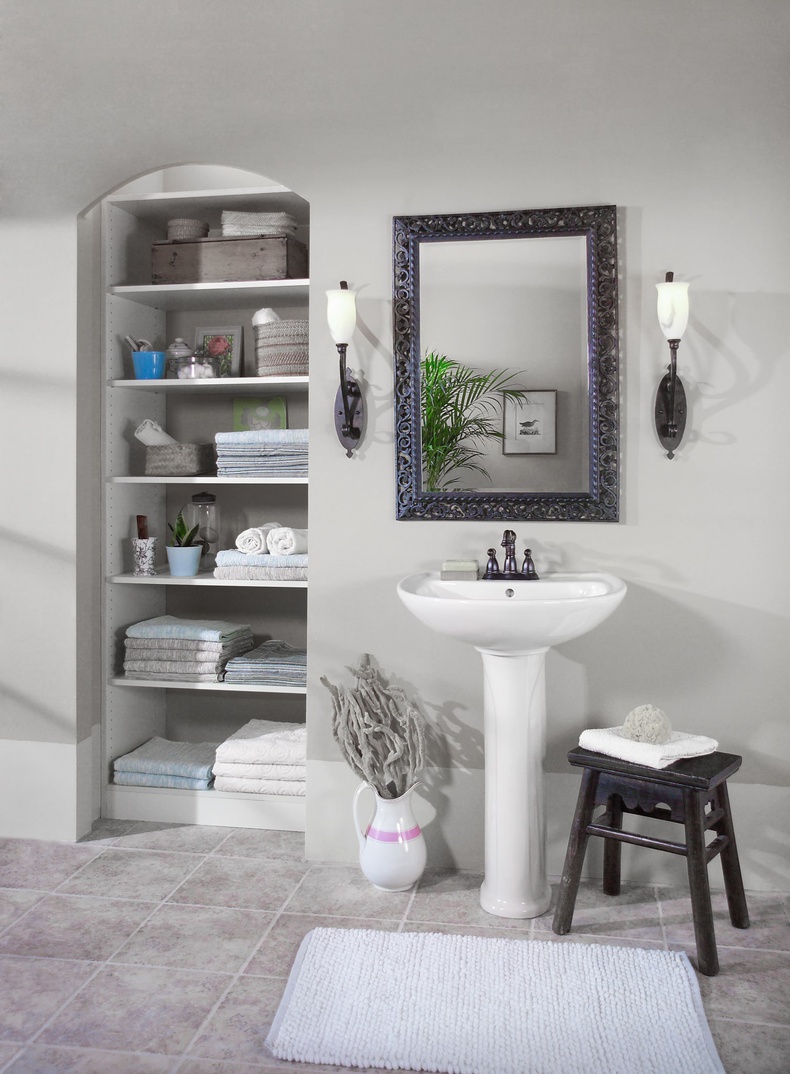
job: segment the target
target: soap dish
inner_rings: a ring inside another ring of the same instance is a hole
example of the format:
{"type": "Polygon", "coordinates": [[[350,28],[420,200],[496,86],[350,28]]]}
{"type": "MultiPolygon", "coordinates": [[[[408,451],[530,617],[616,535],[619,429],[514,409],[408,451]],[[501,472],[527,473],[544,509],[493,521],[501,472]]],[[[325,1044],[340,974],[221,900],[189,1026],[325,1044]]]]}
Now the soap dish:
{"type": "Polygon", "coordinates": [[[472,581],[478,579],[479,565],[477,561],[448,560],[443,563],[440,573],[441,580],[468,580],[472,581]]]}

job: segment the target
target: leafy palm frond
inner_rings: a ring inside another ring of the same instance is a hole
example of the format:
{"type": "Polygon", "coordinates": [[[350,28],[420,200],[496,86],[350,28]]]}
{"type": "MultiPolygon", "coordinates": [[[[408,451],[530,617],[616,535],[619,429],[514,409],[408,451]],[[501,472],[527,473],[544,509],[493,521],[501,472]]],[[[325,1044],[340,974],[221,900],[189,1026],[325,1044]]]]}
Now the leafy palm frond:
{"type": "Polygon", "coordinates": [[[515,376],[506,370],[476,371],[459,362],[429,351],[421,363],[421,397],[422,460],[424,487],[429,491],[441,491],[458,485],[466,472],[474,471],[489,479],[489,474],[478,461],[484,456],[487,441],[504,438],[500,427],[504,391],[516,396],[522,394],[514,386],[515,376]]]}

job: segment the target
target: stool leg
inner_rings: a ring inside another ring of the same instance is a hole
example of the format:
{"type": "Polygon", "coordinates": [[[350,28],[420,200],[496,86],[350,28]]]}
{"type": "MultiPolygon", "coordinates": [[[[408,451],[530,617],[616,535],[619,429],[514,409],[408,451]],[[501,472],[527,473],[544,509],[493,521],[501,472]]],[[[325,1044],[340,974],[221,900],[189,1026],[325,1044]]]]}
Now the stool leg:
{"type": "MultiPolygon", "coordinates": [[[[603,854],[603,891],[605,895],[616,896],[620,894],[621,863],[621,853],[622,845],[619,840],[605,838],[603,854]]],[[[620,795],[612,793],[607,800],[607,811],[610,816],[610,826],[614,829],[622,829],[623,805],[620,795]]]]}
{"type": "Polygon", "coordinates": [[[717,801],[713,804],[723,810],[724,816],[714,827],[715,832],[726,837],[729,843],[720,854],[723,876],[731,923],[735,927],[743,929],[748,928],[750,924],[730,807],[727,785],[725,781],[717,787],[717,801]]]}
{"type": "Polygon", "coordinates": [[[705,799],[701,791],[683,790],[684,801],[687,865],[699,970],[708,977],[718,974],[719,967],[705,851],[705,799]]]}
{"type": "Polygon", "coordinates": [[[591,821],[595,806],[595,796],[599,774],[589,769],[584,769],[566,854],[552,926],[553,931],[560,936],[570,931],[580,877],[588,840],[587,827],[591,821]]]}

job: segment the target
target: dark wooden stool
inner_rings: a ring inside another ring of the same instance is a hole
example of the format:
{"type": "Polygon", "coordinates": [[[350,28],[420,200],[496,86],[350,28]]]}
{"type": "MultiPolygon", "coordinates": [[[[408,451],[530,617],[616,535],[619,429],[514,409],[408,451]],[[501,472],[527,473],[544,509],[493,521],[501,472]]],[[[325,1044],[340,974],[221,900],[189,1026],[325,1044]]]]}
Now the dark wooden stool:
{"type": "Polygon", "coordinates": [[[621,844],[626,842],[686,856],[699,970],[705,975],[716,975],[719,969],[707,866],[714,857],[720,854],[730,920],[735,927],[745,929],[750,925],[731,815],[726,781],[741,765],[742,757],[720,752],[676,762],[664,769],[654,769],[610,757],[578,747],[568,753],[568,762],[583,769],[582,780],[572,825],[552,928],[560,936],[570,931],[585,852],[589,836],[604,837],[603,892],[611,896],[620,894],[621,844]],[[634,814],[684,824],[686,844],[622,831],[623,814],[634,814]],[[717,837],[706,847],[705,836],[707,830],[715,831],[717,837]],[[598,806],[605,805],[607,810],[593,822],[593,813],[598,806]]]}

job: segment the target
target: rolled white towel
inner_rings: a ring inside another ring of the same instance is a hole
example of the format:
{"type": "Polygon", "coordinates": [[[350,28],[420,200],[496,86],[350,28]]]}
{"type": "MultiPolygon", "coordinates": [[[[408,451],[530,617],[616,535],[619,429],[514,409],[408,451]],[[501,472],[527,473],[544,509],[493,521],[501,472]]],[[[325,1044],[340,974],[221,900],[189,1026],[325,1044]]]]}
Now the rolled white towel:
{"type": "Polygon", "coordinates": [[[270,530],[282,528],[279,522],[271,522],[258,527],[252,527],[245,530],[236,537],[235,544],[240,551],[249,554],[256,554],[267,553],[267,538],[270,530]]]}
{"type": "Polygon", "coordinates": [[[160,446],[179,443],[175,439],[165,432],[157,422],[151,419],[145,419],[137,428],[134,434],[137,439],[147,446],[160,446]]]}
{"type": "Polygon", "coordinates": [[[276,311],[270,308],[263,308],[256,311],[252,318],[252,322],[254,326],[267,323],[272,323],[280,320],[280,318],[276,311]]]}
{"type": "Polygon", "coordinates": [[[288,527],[278,527],[270,530],[267,536],[267,545],[269,553],[273,555],[296,555],[308,553],[308,531],[304,529],[296,529],[288,527]]]}

